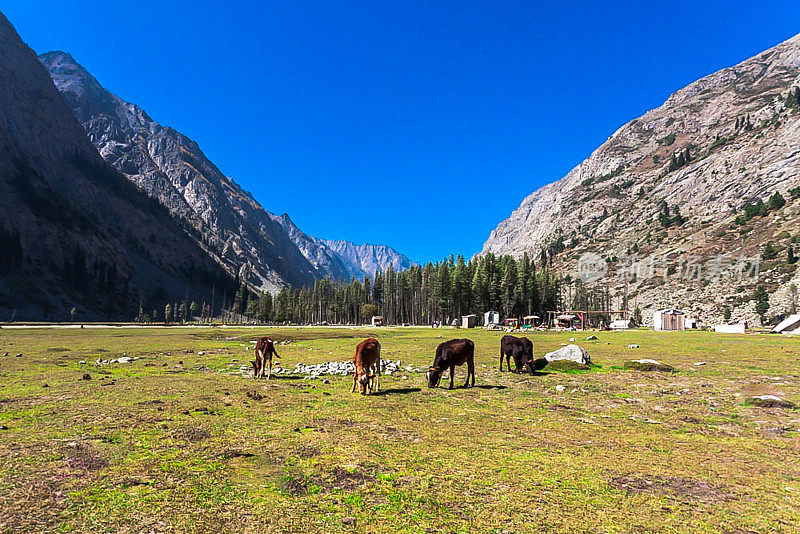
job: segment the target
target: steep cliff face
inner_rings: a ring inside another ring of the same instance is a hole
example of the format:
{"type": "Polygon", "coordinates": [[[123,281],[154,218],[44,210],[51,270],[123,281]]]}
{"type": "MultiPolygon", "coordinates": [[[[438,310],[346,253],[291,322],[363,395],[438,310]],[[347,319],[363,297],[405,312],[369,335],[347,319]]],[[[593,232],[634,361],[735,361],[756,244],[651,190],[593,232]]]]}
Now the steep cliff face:
{"type": "Polygon", "coordinates": [[[74,306],[80,319],[108,317],[131,319],[142,305],[147,313],[169,301],[183,300],[187,295],[194,300],[209,299],[215,287],[221,290],[233,280],[195,244],[160,205],[148,197],[102,160],[34,53],[20,39],[8,21],[0,15],[0,187],[0,319],[65,319],[74,306]]]}
{"type": "Polygon", "coordinates": [[[611,277],[604,279],[621,292],[624,285],[623,268],[643,261],[655,266],[656,276],[627,277],[631,308],[635,303],[648,311],[663,306],[683,307],[709,321],[720,321],[724,308],[732,308],[734,318],[755,319],[749,290],[761,283],[773,292],[769,315],[781,315],[796,307],[797,268],[784,260],[800,233],[800,202],[793,197],[800,182],[800,35],[739,64],[709,75],[671,95],[663,105],[624,125],[567,176],[530,194],[515,211],[492,232],[481,253],[521,255],[527,253],[538,259],[548,249],[554,266],[565,273],[576,273],[578,257],[589,251],[608,259],[611,277]],[[730,270],[719,274],[719,264],[741,265],[742,258],[759,261],[760,275],[742,280],[730,270]],[[777,198],[771,209],[752,208],[744,215],[745,206],[767,198],[777,191],[789,202],[783,207],[777,198]],[[686,276],[687,269],[680,270],[691,260],[706,267],[709,277],[686,276]],[[771,241],[781,257],[760,259],[765,243],[771,241]]]}
{"type": "Polygon", "coordinates": [[[136,105],[126,102],[104,89],[90,73],[65,52],[50,52],[39,57],[56,85],[104,159],[124,174],[134,183],[164,205],[176,219],[183,221],[192,234],[220,264],[237,271],[243,279],[264,290],[273,291],[286,285],[300,286],[312,284],[314,279],[324,275],[312,266],[295,245],[280,224],[234,181],[224,175],[203,153],[197,143],[173,129],[158,124],[136,105]]]}

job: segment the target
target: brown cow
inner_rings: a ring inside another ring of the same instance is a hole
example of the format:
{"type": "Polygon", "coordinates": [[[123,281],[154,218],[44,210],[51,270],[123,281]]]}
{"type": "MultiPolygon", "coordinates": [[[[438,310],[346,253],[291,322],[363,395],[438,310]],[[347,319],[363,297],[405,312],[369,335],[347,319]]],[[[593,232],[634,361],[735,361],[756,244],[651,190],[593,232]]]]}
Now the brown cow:
{"type": "Polygon", "coordinates": [[[254,370],[254,378],[263,378],[265,370],[266,364],[268,364],[268,371],[267,380],[271,379],[272,365],[273,356],[279,359],[281,359],[274,347],[272,339],[268,337],[263,337],[258,340],[255,349],[255,355],[256,361],[252,363],[254,370]]]}
{"type": "Polygon", "coordinates": [[[350,392],[355,392],[357,385],[362,395],[369,395],[373,389],[373,384],[376,391],[380,391],[380,356],[381,346],[376,338],[372,337],[364,340],[357,345],[353,358],[354,370],[353,386],[350,392]],[[371,372],[374,366],[374,373],[371,372]]]}

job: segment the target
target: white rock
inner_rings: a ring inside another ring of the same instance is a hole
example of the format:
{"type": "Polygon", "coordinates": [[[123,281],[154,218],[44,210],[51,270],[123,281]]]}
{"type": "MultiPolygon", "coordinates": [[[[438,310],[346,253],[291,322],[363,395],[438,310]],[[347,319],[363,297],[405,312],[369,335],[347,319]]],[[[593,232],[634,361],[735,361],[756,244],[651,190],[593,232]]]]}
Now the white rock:
{"type": "Polygon", "coordinates": [[[555,386],[556,391],[561,392],[563,392],[565,389],[566,388],[562,385],[559,385],[555,386]]]}
{"type": "Polygon", "coordinates": [[[582,364],[587,365],[591,363],[590,356],[586,350],[574,344],[571,344],[557,350],[546,354],[545,359],[549,362],[561,360],[567,360],[576,362],[582,364]]]}

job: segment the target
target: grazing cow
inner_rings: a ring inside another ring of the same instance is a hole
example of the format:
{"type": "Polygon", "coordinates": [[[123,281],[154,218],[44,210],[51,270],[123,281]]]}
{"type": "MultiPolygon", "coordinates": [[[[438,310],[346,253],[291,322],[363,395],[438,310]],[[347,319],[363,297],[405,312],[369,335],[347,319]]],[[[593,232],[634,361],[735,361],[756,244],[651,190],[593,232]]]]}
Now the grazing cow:
{"type": "Polygon", "coordinates": [[[265,368],[268,368],[267,380],[271,379],[272,365],[273,356],[279,359],[280,358],[275,349],[272,339],[268,337],[263,337],[258,340],[255,349],[255,362],[251,362],[254,369],[254,378],[264,378],[265,368]]]}
{"type": "Polygon", "coordinates": [[[442,374],[445,369],[449,369],[450,375],[450,384],[449,389],[453,389],[455,367],[467,363],[467,379],[463,387],[470,387],[470,377],[472,378],[471,386],[475,386],[474,357],[474,343],[468,339],[454,339],[442,343],[437,346],[434,361],[427,374],[429,388],[437,387],[441,379],[442,374]]]}
{"type": "Polygon", "coordinates": [[[376,338],[372,337],[364,340],[357,345],[353,358],[354,370],[353,386],[350,392],[355,392],[357,386],[361,395],[369,395],[373,390],[380,391],[380,356],[381,346],[379,342],[376,338]]]}
{"type": "Polygon", "coordinates": [[[500,353],[500,371],[503,372],[503,360],[505,356],[508,370],[511,371],[510,362],[511,358],[513,357],[517,373],[521,373],[526,367],[530,373],[534,375],[533,344],[527,337],[522,337],[518,338],[510,335],[506,335],[501,338],[500,353]]]}

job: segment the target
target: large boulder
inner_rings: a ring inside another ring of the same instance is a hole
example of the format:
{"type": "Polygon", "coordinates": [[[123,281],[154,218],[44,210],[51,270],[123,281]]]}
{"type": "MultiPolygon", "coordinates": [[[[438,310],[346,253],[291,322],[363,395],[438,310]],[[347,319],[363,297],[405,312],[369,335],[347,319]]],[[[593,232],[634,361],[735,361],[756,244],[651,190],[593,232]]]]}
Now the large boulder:
{"type": "Polygon", "coordinates": [[[552,352],[546,354],[545,357],[548,363],[565,360],[574,362],[583,365],[591,365],[591,358],[586,350],[574,344],[570,344],[552,352]]]}

